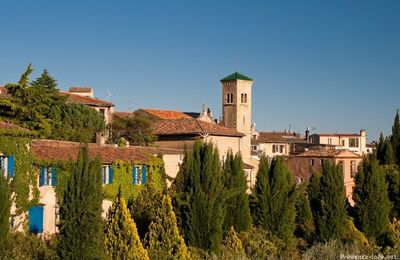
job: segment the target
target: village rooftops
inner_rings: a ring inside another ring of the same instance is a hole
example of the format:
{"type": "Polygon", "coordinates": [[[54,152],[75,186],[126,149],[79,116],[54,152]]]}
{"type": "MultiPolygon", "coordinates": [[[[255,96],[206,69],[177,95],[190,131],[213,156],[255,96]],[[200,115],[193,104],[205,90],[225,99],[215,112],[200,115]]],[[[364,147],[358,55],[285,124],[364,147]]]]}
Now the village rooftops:
{"type": "Polygon", "coordinates": [[[69,92],[85,93],[91,93],[93,92],[93,88],[89,87],[76,87],[74,86],[69,88],[69,92]]]}
{"type": "MultiPolygon", "coordinates": [[[[110,164],[116,161],[123,161],[135,163],[147,163],[153,154],[145,148],[132,146],[132,147],[101,146],[93,143],[88,145],[90,159],[94,159],[99,156],[103,164],[110,164]]],[[[32,154],[37,159],[47,161],[62,161],[77,160],[80,148],[82,147],[82,144],[75,142],[52,140],[32,140],[32,154]]]]}
{"type": "Polygon", "coordinates": [[[152,127],[154,134],[160,136],[186,135],[209,135],[224,136],[243,137],[244,134],[232,129],[221,126],[217,124],[207,122],[193,118],[183,118],[185,119],[165,120],[161,120],[154,123],[152,127]]]}
{"type": "Polygon", "coordinates": [[[257,138],[253,138],[252,140],[252,144],[267,143],[297,143],[306,142],[304,138],[304,137],[299,134],[296,134],[288,132],[259,132],[259,136],[257,138]]]}

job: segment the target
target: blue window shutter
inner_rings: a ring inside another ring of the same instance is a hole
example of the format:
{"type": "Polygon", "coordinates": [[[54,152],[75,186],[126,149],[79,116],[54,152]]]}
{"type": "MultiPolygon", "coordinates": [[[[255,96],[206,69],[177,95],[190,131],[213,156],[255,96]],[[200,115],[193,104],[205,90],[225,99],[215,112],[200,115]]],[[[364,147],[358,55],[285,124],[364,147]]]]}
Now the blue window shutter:
{"type": "Polygon", "coordinates": [[[43,231],[43,206],[39,206],[34,206],[29,209],[29,232],[32,233],[36,234],[44,232],[43,231]]]}
{"type": "Polygon", "coordinates": [[[109,184],[112,184],[113,182],[113,169],[111,165],[109,167],[109,177],[108,175],[109,179],[109,184]]]}
{"type": "Polygon", "coordinates": [[[57,167],[53,166],[52,168],[51,183],[52,186],[57,186],[58,184],[58,178],[57,171],[57,167]]]}
{"type": "Polygon", "coordinates": [[[15,160],[13,155],[10,155],[8,158],[8,166],[7,164],[8,170],[8,176],[11,178],[15,177],[14,176],[14,168],[15,160]]]}
{"type": "Polygon", "coordinates": [[[145,184],[147,179],[147,168],[144,164],[142,167],[142,184],[145,184]]]}
{"type": "Polygon", "coordinates": [[[136,182],[137,178],[137,168],[138,167],[134,166],[132,168],[132,183],[134,184],[138,183],[136,182]]]}
{"type": "Polygon", "coordinates": [[[45,182],[45,168],[42,166],[41,165],[39,172],[39,186],[43,186],[45,182]]]}

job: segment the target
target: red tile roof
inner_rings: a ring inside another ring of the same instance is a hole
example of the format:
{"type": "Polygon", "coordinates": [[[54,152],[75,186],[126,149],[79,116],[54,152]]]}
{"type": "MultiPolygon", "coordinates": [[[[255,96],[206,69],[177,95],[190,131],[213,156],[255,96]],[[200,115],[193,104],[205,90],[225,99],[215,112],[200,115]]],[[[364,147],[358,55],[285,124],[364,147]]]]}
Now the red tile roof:
{"type": "Polygon", "coordinates": [[[284,132],[259,132],[259,135],[257,139],[252,138],[252,144],[265,143],[288,143],[301,142],[305,142],[305,140],[303,136],[292,133],[284,132]]]}
{"type": "Polygon", "coordinates": [[[8,94],[8,90],[4,87],[6,86],[0,86],[0,96],[9,97],[10,95],[8,94]]]}
{"type": "Polygon", "coordinates": [[[148,113],[160,119],[177,119],[192,118],[192,117],[182,112],[173,110],[168,110],[150,109],[138,109],[140,110],[148,113]]]}
{"type": "Polygon", "coordinates": [[[69,88],[69,92],[87,93],[89,93],[93,91],[93,88],[89,87],[76,87],[74,86],[69,88]]]}
{"type": "Polygon", "coordinates": [[[348,137],[360,137],[360,134],[358,133],[352,133],[354,134],[350,133],[318,133],[314,135],[323,136],[328,136],[337,137],[341,136],[348,137]]]}
{"type": "Polygon", "coordinates": [[[347,150],[326,149],[325,149],[322,149],[318,150],[312,150],[303,152],[295,156],[298,157],[320,157],[324,158],[329,157],[342,157],[342,156],[349,157],[354,157],[361,158],[361,156],[351,151],[347,150]],[[345,153],[347,153],[347,155],[345,156],[345,153]]]}
{"type": "Polygon", "coordinates": [[[9,131],[17,131],[30,132],[30,130],[13,124],[7,122],[1,121],[0,122],[0,130],[9,131]]]}
{"type": "Polygon", "coordinates": [[[110,102],[106,101],[95,98],[84,96],[82,96],[66,92],[60,92],[61,94],[67,96],[67,103],[71,103],[82,104],[91,106],[102,107],[110,107],[115,106],[110,102]]]}
{"type": "MultiPolygon", "coordinates": [[[[32,143],[32,153],[34,157],[40,160],[55,161],[59,160],[64,161],[73,160],[77,159],[81,144],[76,142],[61,141],[55,140],[34,140],[32,143]]],[[[123,148],[111,146],[101,146],[97,144],[89,144],[89,156],[93,159],[99,156],[104,164],[110,164],[118,160],[129,162],[147,163],[152,154],[148,151],[139,147],[125,147],[123,148]]]]}
{"type": "Polygon", "coordinates": [[[244,134],[232,129],[220,126],[220,125],[207,122],[192,118],[185,119],[167,120],[162,120],[155,122],[152,127],[154,134],[159,136],[172,135],[192,135],[207,134],[220,136],[224,136],[243,137],[244,134]]]}

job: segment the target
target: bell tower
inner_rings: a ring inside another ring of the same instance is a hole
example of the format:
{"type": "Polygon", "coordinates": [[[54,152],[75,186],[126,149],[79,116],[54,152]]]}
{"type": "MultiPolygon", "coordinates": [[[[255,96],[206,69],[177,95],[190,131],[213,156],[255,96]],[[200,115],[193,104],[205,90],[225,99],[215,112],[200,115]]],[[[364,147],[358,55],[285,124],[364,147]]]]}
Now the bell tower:
{"type": "Polygon", "coordinates": [[[246,135],[246,136],[242,138],[241,149],[242,155],[244,160],[250,159],[251,139],[252,129],[252,112],[251,108],[252,102],[252,85],[253,81],[252,79],[237,72],[235,72],[221,80],[222,86],[222,122],[225,127],[234,129],[246,135]]]}

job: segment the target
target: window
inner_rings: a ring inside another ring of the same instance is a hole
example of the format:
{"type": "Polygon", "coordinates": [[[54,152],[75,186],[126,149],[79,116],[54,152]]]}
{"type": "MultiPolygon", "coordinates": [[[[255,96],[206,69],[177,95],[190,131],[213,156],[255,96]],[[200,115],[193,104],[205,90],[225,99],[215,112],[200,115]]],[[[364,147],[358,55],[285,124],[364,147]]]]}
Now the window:
{"type": "Polygon", "coordinates": [[[12,155],[8,156],[0,156],[0,167],[1,175],[5,177],[13,178],[14,176],[14,156],[12,155]]]}
{"type": "Polygon", "coordinates": [[[103,166],[102,169],[102,183],[103,185],[108,184],[109,171],[108,166],[103,166]]]}
{"type": "Polygon", "coordinates": [[[332,145],[332,138],[328,138],[328,145],[332,145]]]}
{"type": "Polygon", "coordinates": [[[133,165],[132,172],[132,183],[135,184],[145,184],[147,179],[147,168],[145,165],[141,166],[136,166],[138,165],[134,166],[133,165]]]}
{"type": "Polygon", "coordinates": [[[252,148],[253,151],[257,151],[257,146],[255,145],[253,145],[252,148]]]}
{"type": "Polygon", "coordinates": [[[357,138],[349,138],[349,147],[359,147],[359,139],[357,138]]]}
{"type": "Polygon", "coordinates": [[[247,103],[247,94],[244,94],[244,103],[247,103]]]}
{"type": "Polygon", "coordinates": [[[356,176],[356,162],[355,160],[351,160],[350,163],[350,176],[351,178],[355,178],[356,176]]]}
{"type": "Polygon", "coordinates": [[[241,103],[244,103],[244,94],[242,92],[241,97],[241,103]]]}
{"type": "Polygon", "coordinates": [[[280,145],[280,153],[283,153],[284,151],[284,145],[280,145]]]}
{"type": "Polygon", "coordinates": [[[227,102],[226,103],[228,104],[232,104],[233,102],[233,93],[227,93],[227,102]]]}
{"type": "Polygon", "coordinates": [[[57,172],[57,168],[55,167],[40,167],[39,174],[39,186],[57,186],[58,184],[57,172]]]}
{"type": "Polygon", "coordinates": [[[310,165],[313,166],[314,166],[314,159],[310,159],[310,165]]]}
{"type": "Polygon", "coordinates": [[[99,109],[100,114],[101,114],[104,119],[106,118],[105,113],[105,109],[101,109],[103,108],[99,109]]]}
{"type": "Polygon", "coordinates": [[[324,165],[323,164],[323,161],[325,160],[321,159],[320,160],[320,166],[324,165]]]}
{"type": "Polygon", "coordinates": [[[342,140],[342,146],[345,146],[345,140],[342,140]]]}

